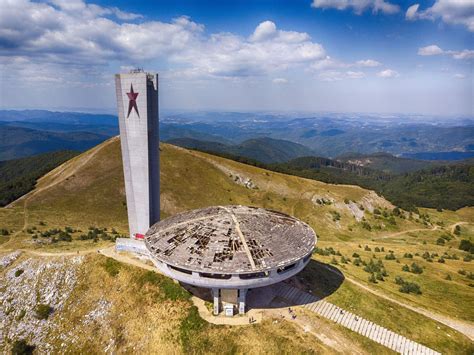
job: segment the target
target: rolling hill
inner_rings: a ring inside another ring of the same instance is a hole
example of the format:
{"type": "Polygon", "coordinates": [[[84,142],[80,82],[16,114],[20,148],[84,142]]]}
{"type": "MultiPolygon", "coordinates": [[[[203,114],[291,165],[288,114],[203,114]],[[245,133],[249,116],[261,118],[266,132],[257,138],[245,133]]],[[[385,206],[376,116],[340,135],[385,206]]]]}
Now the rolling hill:
{"type": "Polygon", "coordinates": [[[204,141],[195,139],[190,139],[184,138],[167,140],[168,143],[187,148],[200,150],[206,152],[214,152],[252,159],[266,164],[282,162],[299,157],[314,155],[313,151],[303,145],[284,140],[263,137],[246,140],[237,145],[230,145],[217,142],[204,141]]]}
{"type": "MultiPolygon", "coordinates": [[[[9,281],[2,286],[0,313],[6,317],[8,336],[16,337],[15,329],[24,329],[22,336],[35,345],[39,351],[102,352],[106,349],[117,352],[156,352],[166,348],[177,353],[285,352],[291,351],[329,353],[343,349],[347,352],[388,354],[387,349],[321,318],[312,316],[297,308],[298,319],[308,326],[303,327],[268,310],[267,318],[261,323],[238,327],[212,325],[202,320],[183,288],[163,277],[98,255],[97,248],[109,245],[107,240],[81,240],[80,235],[93,227],[127,233],[126,210],[119,140],[113,138],[68,161],[39,179],[35,189],[10,207],[0,209],[0,228],[9,231],[10,235],[1,237],[0,256],[2,262],[14,249],[22,249],[23,253],[0,270],[1,278],[9,281]],[[48,320],[38,322],[28,296],[8,299],[29,289],[42,302],[49,298],[56,308],[48,320]],[[72,240],[51,242],[51,237],[38,235],[53,228],[82,230],[72,233],[72,240]],[[14,276],[18,268],[24,271],[21,276],[14,276]],[[41,329],[31,328],[31,324],[41,324],[41,329]]],[[[474,237],[474,208],[466,208],[455,212],[421,209],[420,214],[395,211],[393,205],[373,192],[356,186],[328,184],[262,169],[219,157],[166,144],[161,144],[161,196],[162,218],[190,209],[219,204],[241,204],[259,206],[291,214],[310,224],[318,234],[318,248],[309,267],[294,281],[318,294],[322,291],[328,300],[365,318],[443,353],[462,353],[472,351],[472,342],[459,332],[433,319],[431,315],[446,317],[452,321],[469,325],[473,318],[469,272],[473,272],[471,263],[463,260],[469,253],[457,249],[460,240],[474,237]],[[373,284],[364,265],[355,262],[359,258],[368,265],[374,260],[384,265],[387,275],[373,284]],[[418,284],[422,291],[420,295],[401,293],[395,280],[399,276],[418,284]],[[344,274],[344,280],[335,290],[332,286],[331,272],[321,265],[336,267],[344,274]],[[415,262],[423,268],[422,275],[401,271],[403,266],[415,262]],[[453,233],[455,225],[460,225],[460,235],[453,233]],[[422,257],[427,252],[432,260],[422,257]],[[415,309],[425,309],[424,315],[415,309]]]]}
{"type": "Polygon", "coordinates": [[[19,158],[37,154],[60,150],[69,150],[84,151],[100,143],[109,138],[109,136],[87,132],[58,132],[42,131],[24,128],[10,126],[0,125],[0,160],[6,160],[19,158]]]}

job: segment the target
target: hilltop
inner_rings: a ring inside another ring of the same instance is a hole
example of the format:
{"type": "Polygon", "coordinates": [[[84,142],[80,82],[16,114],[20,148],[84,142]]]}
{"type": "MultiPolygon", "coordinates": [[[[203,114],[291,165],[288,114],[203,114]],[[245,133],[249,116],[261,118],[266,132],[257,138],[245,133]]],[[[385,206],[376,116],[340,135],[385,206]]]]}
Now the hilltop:
{"type": "MultiPolygon", "coordinates": [[[[0,312],[8,321],[8,333],[1,333],[13,341],[20,328],[22,336],[42,350],[79,352],[130,351],[156,352],[159,347],[175,352],[221,353],[240,352],[310,352],[330,353],[336,350],[360,353],[388,353],[387,349],[319,317],[301,313],[315,331],[310,333],[293,322],[269,317],[265,322],[247,327],[234,327],[210,325],[201,319],[183,289],[161,276],[97,255],[96,250],[110,245],[114,235],[127,233],[126,210],[119,140],[113,138],[66,162],[40,179],[35,189],[9,207],[0,209],[0,226],[8,235],[0,237],[1,273],[4,280],[10,280],[4,287],[0,312]],[[22,289],[34,289],[39,302],[46,302],[49,291],[40,286],[47,284],[55,285],[58,296],[50,299],[54,310],[47,320],[38,321],[34,314],[35,300],[26,298],[8,300],[22,289]],[[33,273],[34,269],[58,270],[50,274],[33,273]],[[24,252],[12,258],[11,254],[20,247],[24,252]],[[35,338],[33,325],[42,327],[35,338]],[[81,240],[81,235],[93,235],[92,239],[81,240]],[[89,251],[86,255],[76,256],[77,251],[89,251]]],[[[444,353],[471,352],[472,344],[468,337],[445,325],[450,322],[462,328],[472,326],[473,319],[470,275],[474,271],[467,252],[458,249],[460,241],[474,238],[474,208],[441,212],[421,208],[419,214],[400,210],[375,192],[355,186],[330,184],[275,172],[204,153],[161,144],[162,218],[185,210],[213,205],[239,204],[259,206],[291,214],[310,224],[318,235],[318,247],[311,263],[296,281],[336,304],[407,337],[444,353]],[[396,277],[418,284],[421,294],[399,292],[396,277]],[[371,260],[383,264],[383,280],[369,281],[372,272],[365,271],[371,260]],[[336,267],[343,272],[345,279],[335,288],[332,274],[319,265],[336,267]],[[402,271],[402,266],[415,263],[424,270],[421,274],[402,271]]]]}

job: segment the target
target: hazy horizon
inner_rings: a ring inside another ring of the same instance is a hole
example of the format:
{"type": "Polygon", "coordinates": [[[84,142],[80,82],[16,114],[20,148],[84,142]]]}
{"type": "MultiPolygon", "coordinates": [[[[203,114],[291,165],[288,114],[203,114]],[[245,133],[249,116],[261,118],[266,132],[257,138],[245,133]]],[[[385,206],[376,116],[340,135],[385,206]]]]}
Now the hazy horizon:
{"type": "Polygon", "coordinates": [[[0,60],[1,66],[0,107],[54,108],[112,109],[115,105],[114,74],[137,66],[160,74],[160,108],[179,110],[337,112],[354,113],[450,115],[473,116],[473,110],[472,43],[474,3],[445,0],[419,2],[411,1],[329,1],[317,0],[269,2],[214,2],[210,1],[150,2],[59,0],[37,1],[21,0],[15,1],[1,0],[0,5],[0,60]]]}

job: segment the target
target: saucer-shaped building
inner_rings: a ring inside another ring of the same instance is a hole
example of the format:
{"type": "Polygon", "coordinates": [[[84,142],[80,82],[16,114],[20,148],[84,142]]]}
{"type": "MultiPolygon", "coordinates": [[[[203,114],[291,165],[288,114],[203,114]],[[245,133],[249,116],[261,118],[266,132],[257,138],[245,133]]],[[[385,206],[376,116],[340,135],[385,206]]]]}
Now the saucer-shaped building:
{"type": "Polygon", "coordinates": [[[154,224],[145,235],[145,244],[156,267],[164,274],[183,283],[212,289],[214,300],[214,313],[218,314],[222,306],[232,313],[232,307],[238,307],[239,313],[245,313],[245,297],[248,289],[266,286],[282,281],[300,272],[309,262],[316,240],[316,234],[306,223],[285,214],[260,208],[240,206],[215,206],[181,213],[154,224]]]}

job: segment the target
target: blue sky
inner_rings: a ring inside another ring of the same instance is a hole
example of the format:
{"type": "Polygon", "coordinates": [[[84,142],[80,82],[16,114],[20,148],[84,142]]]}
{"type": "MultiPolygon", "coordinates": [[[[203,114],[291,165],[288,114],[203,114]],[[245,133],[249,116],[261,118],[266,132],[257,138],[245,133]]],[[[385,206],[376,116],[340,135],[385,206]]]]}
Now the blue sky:
{"type": "Polygon", "coordinates": [[[113,74],[137,66],[160,73],[160,105],[166,109],[192,109],[239,110],[367,112],[473,116],[474,2],[461,0],[409,1],[370,0],[208,1],[110,1],[54,0],[48,1],[0,0],[0,108],[89,109],[113,109],[115,105],[113,74]]]}

